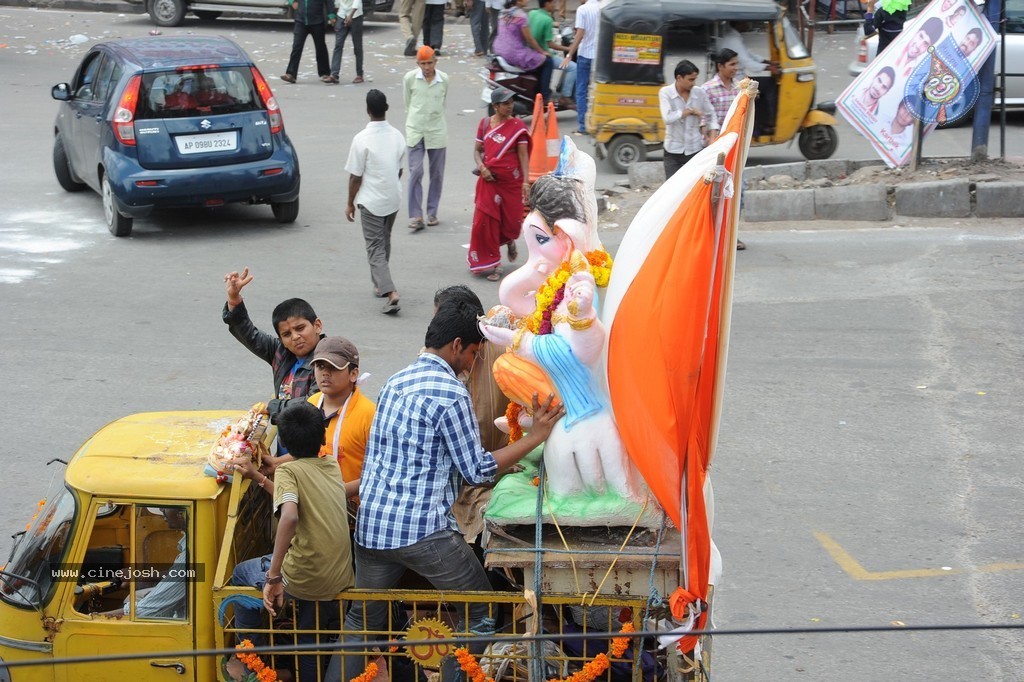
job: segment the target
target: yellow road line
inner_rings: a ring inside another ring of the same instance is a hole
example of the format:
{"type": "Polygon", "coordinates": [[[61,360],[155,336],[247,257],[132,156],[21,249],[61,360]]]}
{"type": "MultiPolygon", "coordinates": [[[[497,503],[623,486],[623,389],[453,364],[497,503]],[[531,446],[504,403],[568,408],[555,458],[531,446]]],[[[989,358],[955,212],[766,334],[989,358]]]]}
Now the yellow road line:
{"type": "Polygon", "coordinates": [[[837,564],[853,579],[863,581],[873,581],[915,578],[922,578],[972,573],[991,573],[1012,570],[1024,570],[1024,563],[1002,562],[964,569],[954,568],[949,569],[933,568],[873,572],[866,569],[848,552],[827,534],[816,530],[813,535],[837,564]]]}

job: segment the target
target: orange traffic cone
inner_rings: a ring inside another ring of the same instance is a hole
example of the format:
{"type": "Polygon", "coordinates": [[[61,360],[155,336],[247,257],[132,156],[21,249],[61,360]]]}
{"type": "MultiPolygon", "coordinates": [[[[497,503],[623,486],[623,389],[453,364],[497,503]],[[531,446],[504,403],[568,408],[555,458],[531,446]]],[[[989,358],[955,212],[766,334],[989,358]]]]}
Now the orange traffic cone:
{"type": "Polygon", "coordinates": [[[548,160],[548,172],[553,172],[557,166],[561,144],[561,139],[559,133],[554,103],[548,103],[546,130],[546,148],[548,160]]]}
{"type": "MultiPolygon", "coordinates": [[[[540,113],[535,113],[531,133],[531,145],[529,168],[529,182],[534,182],[541,176],[549,172],[549,164],[544,116],[540,113]]],[[[542,101],[538,94],[538,104],[542,101]]],[[[539,111],[543,111],[542,104],[539,111]]]]}
{"type": "Polygon", "coordinates": [[[536,132],[538,124],[543,125],[543,116],[544,108],[542,95],[536,94],[532,116],[532,120],[530,128],[530,137],[536,139],[536,132]]]}

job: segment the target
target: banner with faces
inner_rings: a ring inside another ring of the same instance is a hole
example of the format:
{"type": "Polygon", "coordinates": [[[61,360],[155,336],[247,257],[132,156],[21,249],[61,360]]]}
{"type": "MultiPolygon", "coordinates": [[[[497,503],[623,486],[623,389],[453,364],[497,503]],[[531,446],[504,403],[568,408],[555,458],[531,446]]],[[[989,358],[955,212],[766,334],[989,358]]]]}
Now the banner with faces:
{"type": "Polygon", "coordinates": [[[908,163],[911,154],[915,119],[921,121],[924,136],[939,124],[952,122],[968,113],[977,100],[979,89],[976,74],[998,42],[998,36],[971,0],[933,0],[919,15],[906,23],[901,34],[847,87],[837,100],[837,108],[855,129],[866,137],[885,162],[892,168],[908,163]]]}

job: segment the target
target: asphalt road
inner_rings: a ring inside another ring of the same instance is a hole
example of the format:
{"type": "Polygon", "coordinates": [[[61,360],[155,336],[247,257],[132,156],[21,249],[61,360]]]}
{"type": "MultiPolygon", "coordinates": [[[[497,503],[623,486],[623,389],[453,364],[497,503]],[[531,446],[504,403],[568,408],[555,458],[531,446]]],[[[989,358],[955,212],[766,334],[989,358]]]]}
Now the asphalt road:
{"type": "MultiPolygon", "coordinates": [[[[1015,519],[1022,500],[1019,417],[1024,388],[1019,340],[1024,334],[1024,228],[1011,221],[951,221],[910,225],[811,224],[743,226],[748,251],[739,254],[725,411],[714,472],[717,506],[715,536],[725,559],[725,577],[717,595],[715,623],[723,628],[982,623],[1020,623],[1024,585],[1024,531],[1015,519]]],[[[0,83],[5,94],[0,163],[0,365],[6,390],[0,458],[0,528],[6,535],[22,527],[61,470],[44,462],[67,457],[100,426],[127,413],[153,410],[243,408],[271,393],[270,370],[239,347],[220,322],[224,273],[248,264],[256,276],[245,297],[258,324],[268,326],[271,306],[291,295],[310,299],[330,333],[349,335],[362,351],[370,396],[420,349],[435,287],[466,281],[492,304],[497,286],[469,277],[464,262],[471,210],[470,139],[480,114],[472,60],[457,55],[441,66],[453,74],[449,167],[440,227],[413,236],[396,226],[393,267],[404,305],[398,318],[382,316],[372,295],[359,230],[344,221],[344,160],[351,135],[363,126],[363,86],[325,86],[315,81],[309,53],[296,87],[272,81],[303,164],[302,214],[295,226],[279,227],[266,206],[172,213],[138,221],[131,239],[114,239],[106,232],[97,195],[63,193],[50,169],[52,85],[68,79],[88,44],[107,37],[147,34],[152,27],[144,16],[37,11],[0,8],[0,83]]],[[[1024,639],[1020,632],[718,637],[712,674],[716,680],[1024,679],[1024,639]]],[[[244,45],[268,76],[282,72],[291,33],[285,22],[226,21],[207,26],[194,22],[168,32],[222,32],[244,45]]],[[[390,120],[401,121],[399,78],[412,64],[398,55],[398,27],[381,24],[367,30],[367,71],[396,104],[390,120]]],[[[613,249],[627,226],[613,213],[605,216],[603,238],[613,249]]],[[[470,45],[464,26],[448,30],[455,47],[470,45]]],[[[795,149],[771,153],[795,161],[795,149]]]]}

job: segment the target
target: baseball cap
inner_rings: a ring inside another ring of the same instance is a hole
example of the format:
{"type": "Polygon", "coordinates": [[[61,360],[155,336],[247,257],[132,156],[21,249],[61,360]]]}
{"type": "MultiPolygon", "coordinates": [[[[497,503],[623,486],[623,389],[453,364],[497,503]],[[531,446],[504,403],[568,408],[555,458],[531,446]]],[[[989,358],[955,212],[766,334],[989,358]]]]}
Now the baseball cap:
{"type": "Polygon", "coordinates": [[[494,104],[505,102],[510,100],[515,96],[513,92],[503,87],[498,87],[491,91],[491,103],[494,104]]]}
{"type": "Polygon", "coordinates": [[[356,347],[346,338],[338,336],[322,338],[317,345],[312,357],[311,365],[322,360],[337,369],[343,369],[350,365],[359,367],[359,356],[356,347]]]}

